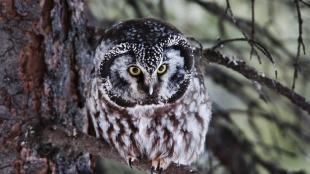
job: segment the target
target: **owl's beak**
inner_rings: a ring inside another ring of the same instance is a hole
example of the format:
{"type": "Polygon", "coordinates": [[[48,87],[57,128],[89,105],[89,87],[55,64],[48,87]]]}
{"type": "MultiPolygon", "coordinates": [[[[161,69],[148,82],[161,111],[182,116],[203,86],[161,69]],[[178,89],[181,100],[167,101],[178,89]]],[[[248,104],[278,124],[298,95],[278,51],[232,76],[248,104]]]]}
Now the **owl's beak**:
{"type": "Polygon", "coordinates": [[[148,88],[148,91],[149,95],[152,95],[154,91],[154,86],[156,82],[156,78],[149,76],[148,77],[147,76],[145,80],[145,84],[148,88]]]}
{"type": "Polygon", "coordinates": [[[152,95],[153,93],[153,86],[149,86],[149,95],[152,95]]]}

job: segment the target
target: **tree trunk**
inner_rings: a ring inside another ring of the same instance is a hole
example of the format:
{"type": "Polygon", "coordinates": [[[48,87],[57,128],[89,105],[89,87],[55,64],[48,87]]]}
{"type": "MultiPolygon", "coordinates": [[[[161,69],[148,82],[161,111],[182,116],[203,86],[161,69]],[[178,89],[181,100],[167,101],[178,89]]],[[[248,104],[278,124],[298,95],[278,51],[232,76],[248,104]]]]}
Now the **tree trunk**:
{"type": "Polygon", "coordinates": [[[43,140],[44,136],[44,129],[51,128],[55,125],[61,125],[68,136],[72,136],[77,132],[85,132],[88,124],[85,114],[83,114],[86,74],[90,74],[91,63],[90,32],[86,24],[84,8],[84,2],[80,0],[70,0],[66,1],[56,0],[45,0],[38,3],[37,1],[7,0],[1,2],[0,37],[1,46],[0,89],[0,143],[0,167],[1,173],[44,173],[48,171],[54,173],[75,173],[79,171],[91,171],[89,154],[80,155],[72,149],[60,149],[49,144],[44,144],[43,140]]]}

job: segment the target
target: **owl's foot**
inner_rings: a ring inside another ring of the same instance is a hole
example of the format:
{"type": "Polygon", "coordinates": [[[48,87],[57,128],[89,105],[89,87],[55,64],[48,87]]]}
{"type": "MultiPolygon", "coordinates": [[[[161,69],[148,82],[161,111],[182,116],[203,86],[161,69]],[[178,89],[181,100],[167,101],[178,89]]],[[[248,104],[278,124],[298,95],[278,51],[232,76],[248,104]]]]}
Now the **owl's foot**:
{"type": "Polygon", "coordinates": [[[167,160],[163,158],[157,158],[159,159],[152,160],[151,174],[152,174],[156,173],[161,174],[163,170],[167,168],[169,164],[167,160]]]}
{"type": "Polygon", "coordinates": [[[133,157],[130,156],[130,158],[129,156],[127,162],[130,167],[131,169],[133,165],[137,164],[138,161],[137,158],[133,157]]]}

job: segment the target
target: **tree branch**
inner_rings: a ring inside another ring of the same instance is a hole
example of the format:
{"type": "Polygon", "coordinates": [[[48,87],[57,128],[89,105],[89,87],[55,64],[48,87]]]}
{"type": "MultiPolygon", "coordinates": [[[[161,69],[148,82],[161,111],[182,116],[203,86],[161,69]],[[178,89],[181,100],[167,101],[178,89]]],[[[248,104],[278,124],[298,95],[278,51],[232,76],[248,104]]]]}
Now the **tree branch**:
{"type": "Polygon", "coordinates": [[[277,81],[264,76],[264,75],[260,74],[253,68],[246,65],[245,62],[241,61],[232,60],[228,57],[225,56],[219,52],[215,51],[211,49],[205,49],[203,52],[203,56],[209,61],[213,63],[219,64],[238,72],[248,79],[255,81],[256,81],[261,84],[264,85],[278,93],[288,98],[290,101],[304,110],[310,115],[310,103],[306,101],[306,99],[300,95],[296,93],[287,87],[283,86],[282,84],[277,81]]]}
{"type": "MultiPolygon", "coordinates": [[[[67,136],[65,132],[59,128],[55,129],[50,128],[46,128],[42,133],[41,137],[42,139],[41,144],[49,144],[55,147],[62,149],[68,149],[73,150],[77,152],[87,152],[97,156],[114,160],[119,162],[127,166],[127,164],[115,149],[111,148],[107,143],[100,139],[100,140],[82,133],[75,136],[67,136]]],[[[172,164],[165,170],[165,174],[199,174],[199,172],[193,170],[187,166],[172,164]]],[[[150,163],[146,160],[141,160],[138,164],[133,166],[140,170],[150,170],[150,163]]]]}

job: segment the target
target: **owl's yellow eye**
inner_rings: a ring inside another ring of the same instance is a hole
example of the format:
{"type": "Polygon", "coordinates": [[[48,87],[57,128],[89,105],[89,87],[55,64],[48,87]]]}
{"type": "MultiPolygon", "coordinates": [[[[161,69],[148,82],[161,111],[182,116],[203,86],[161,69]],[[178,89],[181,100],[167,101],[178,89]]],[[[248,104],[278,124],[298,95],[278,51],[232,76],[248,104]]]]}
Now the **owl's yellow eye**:
{"type": "Polygon", "coordinates": [[[130,74],[130,75],[135,76],[137,76],[141,74],[141,69],[139,67],[135,66],[131,66],[131,68],[130,66],[128,70],[130,74]]]}
{"type": "Polygon", "coordinates": [[[164,74],[167,70],[167,65],[166,64],[162,64],[157,70],[157,73],[160,75],[164,74]]]}

